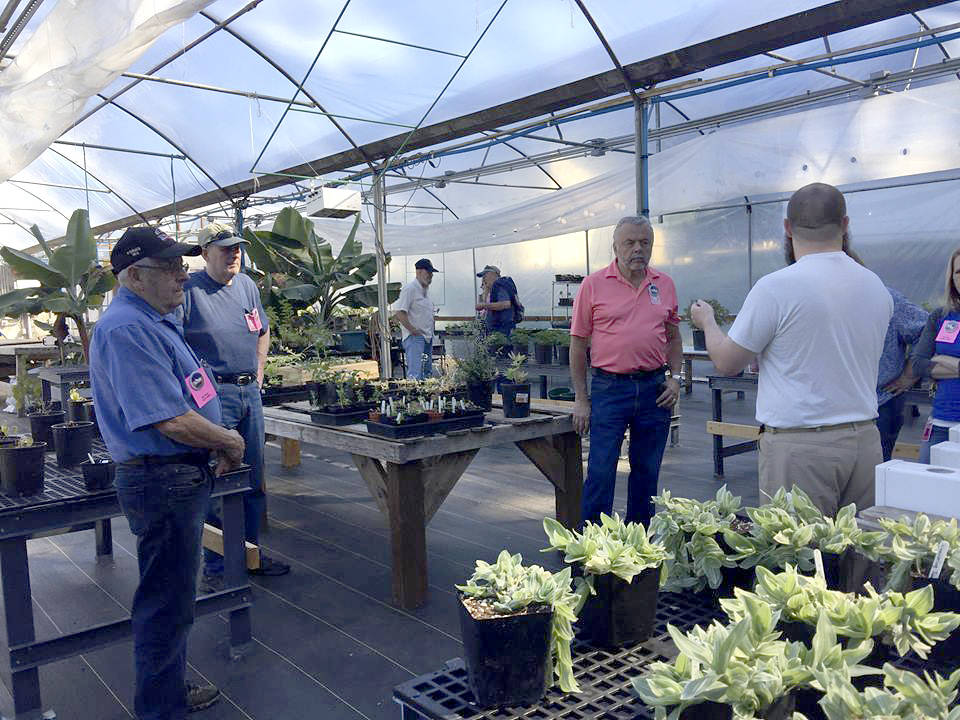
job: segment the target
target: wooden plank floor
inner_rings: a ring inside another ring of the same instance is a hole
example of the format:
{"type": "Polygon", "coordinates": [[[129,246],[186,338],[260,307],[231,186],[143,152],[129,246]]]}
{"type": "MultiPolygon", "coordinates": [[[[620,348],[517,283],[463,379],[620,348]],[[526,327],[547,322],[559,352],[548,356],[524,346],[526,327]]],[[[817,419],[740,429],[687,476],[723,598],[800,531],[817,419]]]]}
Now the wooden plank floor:
{"type": "MultiPolygon", "coordinates": [[[[467,578],[477,557],[492,560],[502,547],[524,554],[525,559],[557,568],[558,556],[538,552],[545,543],[540,520],[553,511],[552,487],[513,446],[482,450],[428,527],[430,598],[425,608],[405,612],[390,605],[389,545],[386,525],[347,455],[315,446],[303,447],[303,464],[295,470],[281,470],[279,446],[267,446],[270,528],[262,540],[268,553],[293,565],[290,576],[254,580],[254,645],[249,655],[241,661],[227,661],[226,618],[215,616],[199,619],[191,635],[189,653],[190,675],[217,684],[225,694],[223,700],[196,720],[274,720],[278,718],[370,719],[396,718],[400,711],[391,701],[391,687],[461,654],[453,585],[467,578]]],[[[137,579],[135,541],[122,519],[114,521],[115,554],[113,564],[96,564],[92,531],[29,542],[34,600],[39,637],[119,618],[129,607],[137,579]]],[[[40,669],[43,698],[61,719],[121,720],[132,717],[132,645],[128,642],[40,669]]],[[[704,429],[711,412],[707,387],[700,385],[681,401],[682,425],[680,445],[666,450],[660,485],[678,494],[706,498],[719,487],[712,475],[711,442],[704,429]]],[[[725,483],[747,503],[756,503],[756,454],[727,459],[725,483]]],[[[753,423],[753,397],[738,402],[732,394],[725,397],[725,420],[753,423]]],[[[621,512],[626,504],[626,462],[621,463],[616,503],[621,512]]],[[[923,420],[906,425],[900,439],[918,443],[923,420]]],[[[12,715],[12,702],[5,690],[0,690],[0,715],[12,715]]]]}

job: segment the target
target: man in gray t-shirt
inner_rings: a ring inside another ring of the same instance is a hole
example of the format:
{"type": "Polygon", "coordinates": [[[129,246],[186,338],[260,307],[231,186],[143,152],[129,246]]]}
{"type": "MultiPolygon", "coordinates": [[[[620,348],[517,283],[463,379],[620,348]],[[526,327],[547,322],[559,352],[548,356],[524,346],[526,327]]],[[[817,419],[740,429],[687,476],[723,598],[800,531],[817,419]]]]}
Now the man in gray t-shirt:
{"type": "MultiPolygon", "coordinates": [[[[251,492],[244,494],[244,508],[246,539],[259,545],[259,529],[266,505],[264,486],[264,424],[260,390],[270,339],[268,321],[260,300],[259,291],[251,278],[241,272],[242,247],[247,241],[234,235],[230,227],[212,222],[200,231],[199,241],[206,264],[205,269],[191,275],[185,287],[183,318],[185,339],[209,367],[217,383],[225,427],[237,429],[247,443],[243,462],[250,465],[251,492]]],[[[221,555],[205,549],[202,593],[222,588],[223,562],[221,555]]],[[[289,572],[290,566],[261,554],[260,568],[249,572],[260,575],[281,575],[289,572]]],[[[219,503],[212,503],[206,522],[220,527],[219,503]]]]}

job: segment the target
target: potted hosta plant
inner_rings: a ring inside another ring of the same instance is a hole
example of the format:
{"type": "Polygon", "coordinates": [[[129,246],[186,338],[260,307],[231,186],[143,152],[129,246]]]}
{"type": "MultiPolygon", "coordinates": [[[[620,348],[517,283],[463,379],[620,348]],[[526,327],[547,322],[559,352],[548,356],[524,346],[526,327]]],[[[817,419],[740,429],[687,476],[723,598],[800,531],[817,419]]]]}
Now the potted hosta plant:
{"type": "Polygon", "coordinates": [[[71,467],[81,463],[86,458],[92,447],[94,428],[93,423],[89,421],[70,421],[52,426],[51,430],[58,466],[63,467],[71,467]]]}
{"type": "Polygon", "coordinates": [[[510,337],[512,344],[513,352],[525,355],[529,355],[529,347],[532,336],[532,331],[522,328],[515,328],[512,332],[510,337]]]}
{"type": "Polygon", "coordinates": [[[512,346],[511,341],[504,333],[497,331],[488,334],[485,339],[486,346],[491,354],[495,356],[501,357],[510,352],[512,346]]]}
{"type": "Polygon", "coordinates": [[[533,334],[534,349],[535,359],[538,364],[552,364],[554,355],[554,347],[560,345],[565,338],[569,339],[568,334],[560,330],[554,329],[544,329],[533,334]]]}
{"type": "Polygon", "coordinates": [[[527,372],[524,366],[527,360],[526,356],[518,353],[511,353],[509,357],[511,363],[509,368],[504,372],[510,383],[501,383],[501,391],[504,416],[510,418],[519,418],[528,417],[530,412],[530,386],[527,372]]]}
{"type": "Polygon", "coordinates": [[[654,708],[656,720],[729,720],[733,718],[761,718],[767,720],[787,720],[792,717],[794,702],[793,691],[817,683],[815,671],[827,668],[841,670],[853,677],[880,672],[858,664],[872,650],[872,641],[868,640],[856,647],[844,648],[837,643],[834,629],[824,614],[818,622],[812,645],[781,640],[776,629],[777,616],[766,603],[750,599],[746,604],[746,617],[727,626],[717,621],[707,627],[696,626],[686,635],[670,624],[667,628],[680,654],[672,663],[654,662],[633,683],[634,689],[645,704],[654,708]]]}
{"type": "Polygon", "coordinates": [[[824,699],[819,703],[827,720],[959,720],[960,708],[955,707],[960,681],[960,670],[955,671],[945,678],[937,673],[924,673],[923,677],[886,663],[883,668],[883,689],[873,688],[863,692],[852,684],[848,673],[836,668],[824,668],[814,671],[818,682],[825,692],[824,699]]]}
{"type": "Polygon", "coordinates": [[[47,447],[44,442],[34,442],[31,436],[21,436],[14,445],[0,445],[0,486],[4,495],[15,496],[34,495],[44,491],[44,454],[47,447]]]}
{"type": "Polygon", "coordinates": [[[585,522],[582,532],[567,529],[553,518],[545,518],[542,524],[551,546],[545,550],[563,551],[565,562],[578,565],[590,594],[579,614],[580,637],[597,646],[612,647],[641,642],[649,638],[654,628],[658,594],[667,553],[662,544],[650,541],[643,526],[637,523],[624,523],[615,513],[613,518],[601,513],[601,523],[585,522]]]}
{"type": "Polygon", "coordinates": [[[667,490],[654,498],[658,511],[651,520],[650,531],[654,540],[663,544],[669,554],[666,561],[667,577],[663,590],[677,592],[707,592],[714,597],[731,595],[734,586],[750,586],[754,572],[738,567],[724,539],[725,530],[743,531],[744,522],[736,515],[741,506],[740,497],[731,494],[724,485],[718,490],[714,499],[703,502],[688,498],[675,497],[667,490]]]}
{"type": "Polygon", "coordinates": [[[572,626],[581,597],[571,589],[571,574],[569,568],[553,574],[537,565],[523,566],[521,554],[512,555],[504,549],[493,564],[478,560],[474,574],[465,584],[457,586],[461,630],[470,687],[479,707],[526,705],[539,701],[554,680],[563,692],[579,692],[573,673],[570,645],[573,638],[572,626]]]}
{"type": "Polygon", "coordinates": [[[66,415],[65,411],[59,409],[55,409],[53,403],[46,402],[27,416],[30,422],[31,434],[35,443],[44,443],[48,448],[53,448],[53,440],[51,432],[51,428],[55,425],[60,424],[65,422],[66,415]]]}

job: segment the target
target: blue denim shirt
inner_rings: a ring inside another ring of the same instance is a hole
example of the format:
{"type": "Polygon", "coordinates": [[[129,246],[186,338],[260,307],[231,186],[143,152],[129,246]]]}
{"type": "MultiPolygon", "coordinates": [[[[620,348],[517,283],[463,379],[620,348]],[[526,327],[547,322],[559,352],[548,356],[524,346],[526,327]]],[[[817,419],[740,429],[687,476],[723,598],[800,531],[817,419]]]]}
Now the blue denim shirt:
{"type": "Polygon", "coordinates": [[[906,345],[916,345],[922,333],[928,317],[927,311],[911,302],[900,292],[892,288],[887,287],[894,301],[894,310],[886,334],[879,365],[878,384],[878,405],[882,405],[894,396],[883,388],[902,374],[905,364],[906,345]]]}
{"type": "Polygon", "coordinates": [[[216,424],[221,424],[221,405],[217,396],[198,408],[187,387],[187,378],[202,366],[200,360],[184,340],[182,327],[173,314],[162,315],[144,300],[122,286],[95,327],[90,346],[90,376],[97,417],[102,436],[113,459],[119,463],[143,455],[172,455],[196,449],[174,441],[153,427],[157,423],[185,414],[190,409],[216,424]]]}

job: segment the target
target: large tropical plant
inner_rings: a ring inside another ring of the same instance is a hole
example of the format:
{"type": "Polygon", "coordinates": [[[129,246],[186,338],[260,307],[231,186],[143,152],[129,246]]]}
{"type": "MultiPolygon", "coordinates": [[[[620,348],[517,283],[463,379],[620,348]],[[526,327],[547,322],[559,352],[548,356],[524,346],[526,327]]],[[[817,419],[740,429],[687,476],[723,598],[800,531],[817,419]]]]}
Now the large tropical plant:
{"type": "Polygon", "coordinates": [[[0,296],[0,314],[9,317],[16,317],[26,313],[34,315],[44,312],[55,314],[57,320],[49,329],[62,336],[66,334],[65,320],[71,318],[77,325],[85,362],[89,360],[89,335],[85,317],[88,310],[102,306],[105,294],[115,286],[115,279],[111,271],[98,265],[96,245],[86,210],[77,209],[69,220],[63,244],[53,251],[36,224],[31,229],[47,258],[46,262],[38,257],[7,247],[0,249],[0,254],[18,279],[38,281],[38,286],[13,290],[0,296]]]}
{"type": "MultiPolygon", "coordinates": [[[[296,310],[316,305],[320,322],[327,325],[337,307],[357,308],[374,307],[378,304],[376,284],[367,284],[377,276],[376,254],[362,252],[362,245],[356,238],[359,215],[339,252],[335,257],[329,243],[317,235],[310,220],[289,206],[281,211],[272,229],[267,231],[244,230],[244,237],[249,243],[247,251],[261,273],[259,279],[265,305],[273,305],[277,296],[288,299],[296,310]]],[[[394,302],[399,295],[401,283],[388,283],[387,288],[387,302],[394,302]]]]}

